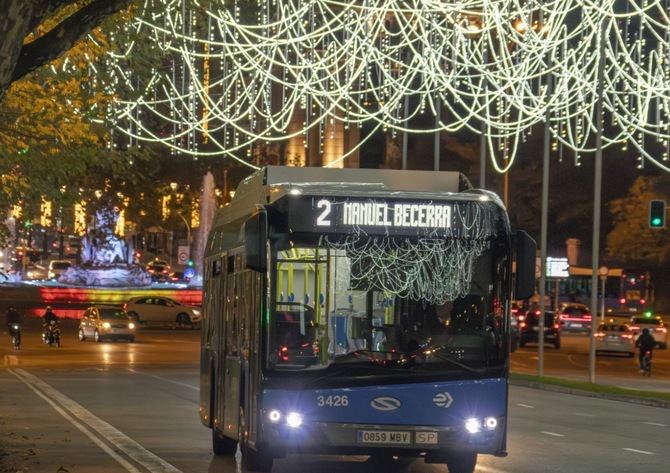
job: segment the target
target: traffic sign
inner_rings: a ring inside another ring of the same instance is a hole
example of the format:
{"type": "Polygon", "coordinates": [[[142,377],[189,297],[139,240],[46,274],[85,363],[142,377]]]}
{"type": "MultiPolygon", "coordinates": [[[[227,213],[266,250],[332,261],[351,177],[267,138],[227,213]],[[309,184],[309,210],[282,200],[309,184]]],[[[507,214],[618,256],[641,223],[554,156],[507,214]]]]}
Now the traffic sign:
{"type": "Polygon", "coordinates": [[[177,256],[177,260],[178,264],[182,265],[186,265],[188,262],[190,258],[190,250],[189,246],[178,246],[177,256]]]}

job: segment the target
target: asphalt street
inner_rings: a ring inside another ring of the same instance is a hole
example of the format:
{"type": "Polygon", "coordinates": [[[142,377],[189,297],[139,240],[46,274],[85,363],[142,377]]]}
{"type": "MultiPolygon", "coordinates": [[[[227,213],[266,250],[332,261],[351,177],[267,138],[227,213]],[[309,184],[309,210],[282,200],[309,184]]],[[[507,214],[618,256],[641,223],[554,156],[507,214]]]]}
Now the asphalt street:
{"type": "MultiPolygon", "coordinates": [[[[596,358],[596,381],[617,386],[636,389],[670,392],[670,349],[655,349],[653,357],[652,378],[642,378],[638,371],[638,361],[637,356],[630,358],[624,354],[599,354],[596,358]]],[[[544,358],[544,375],[549,376],[555,376],[581,380],[588,380],[589,354],[589,338],[585,335],[562,333],[561,348],[556,350],[552,345],[545,345],[544,358]]],[[[534,344],[519,349],[512,354],[512,371],[529,374],[537,374],[538,358],[538,346],[534,344]]]]}
{"type": "MultiPolygon", "coordinates": [[[[210,451],[210,431],[200,425],[197,412],[199,331],[163,330],[141,330],[135,343],[111,343],[77,342],[73,322],[65,322],[62,348],[49,348],[39,342],[38,327],[29,327],[24,336],[24,345],[18,353],[11,350],[7,336],[3,334],[0,355],[4,367],[0,371],[0,472],[87,473],[127,472],[134,473],[235,473],[241,470],[234,457],[216,458],[210,451]]],[[[588,473],[636,472],[657,473],[670,471],[670,411],[633,404],[510,387],[509,456],[505,458],[481,456],[477,472],[489,473],[583,472],[588,473]]],[[[302,472],[364,473],[382,471],[364,457],[291,456],[275,462],[274,472],[302,472]]],[[[395,470],[418,473],[447,472],[445,465],[425,465],[421,460],[398,462],[395,470]]]]}

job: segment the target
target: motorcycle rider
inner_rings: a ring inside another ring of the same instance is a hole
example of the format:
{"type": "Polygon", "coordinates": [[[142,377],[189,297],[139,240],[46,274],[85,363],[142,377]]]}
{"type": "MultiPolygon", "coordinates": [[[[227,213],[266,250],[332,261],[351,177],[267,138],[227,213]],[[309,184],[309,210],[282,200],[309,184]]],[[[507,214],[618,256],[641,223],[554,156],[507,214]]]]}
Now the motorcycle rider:
{"type": "Polygon", "coordinates": [[[59,319],[53,311],[51,306],[47,306],[44,314],[42,317],[43,321],[44,335],[44,339],[47,344],[49,341],[49,332],[51,331],[53,335],[60,335],[59,323],[59,319]],[[51,325],[52,321],[54,323],[53,328],[51,325]]]}
{"type": "Polygon", "coordinates": [[[639,348],[639,356],[640,372],[644,372],[644,365],[643,367],[645,353],[649,352],[651,359],[656,342],[653,336],[650,332],[648,328],[643,328],[641,335],[637,338],[636,344],[639,348]]]}

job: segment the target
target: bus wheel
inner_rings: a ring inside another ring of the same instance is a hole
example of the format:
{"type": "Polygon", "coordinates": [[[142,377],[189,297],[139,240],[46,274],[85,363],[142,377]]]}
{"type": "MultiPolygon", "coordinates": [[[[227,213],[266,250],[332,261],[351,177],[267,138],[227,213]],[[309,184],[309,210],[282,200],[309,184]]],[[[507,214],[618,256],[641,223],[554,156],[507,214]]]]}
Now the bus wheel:
{"type": "Polygon", "coordinates": [[[477,461],[477,453],[462,453],[464,454],[455,455],[450,458],[447,463],[449,473],[474,473],[477,461]]]}
{"type": "Polygon", "coordinates": [[[270,472],[272,469],[273,461],[273,457],[262,451],[251,450],[246,444],[243,450],[243,462],[245,467],[248,471],[266,473],[270,472]]]}
{"type": "Polygon", "coordinates": [[[237,448],[237,441],[231,439],[224,436],[218,434],[215,429],[212,429],[212,439],[213,451],[215,455],[231,455],[235,453],[237,448]]]}

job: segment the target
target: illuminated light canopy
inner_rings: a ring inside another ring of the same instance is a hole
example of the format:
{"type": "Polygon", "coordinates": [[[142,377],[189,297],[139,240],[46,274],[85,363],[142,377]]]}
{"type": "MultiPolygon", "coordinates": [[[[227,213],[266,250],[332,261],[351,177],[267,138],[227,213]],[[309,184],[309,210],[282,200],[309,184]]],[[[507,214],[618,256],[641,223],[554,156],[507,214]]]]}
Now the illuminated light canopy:
{"type": "MultiPolygon", "coordinates": [[[[219,2],[168,0],[145,0],[143,11],[133,28],[150,38],[166,59],[147,83],[139,84],[125,66],[135,44],[111,59],[118,78],[138,95],[131,100],[119,100],[113,113],[119,128],[133,140],[161,142],[179,153],[228,156],[250,165],[254,147],[301,137],[306,147],[312,133],[318,136],[320,152],[338,125],[347,129],[371,122],[373,130],[420,133],[467,129],[485,133],[496,170],[503,171],[513,164],[517,150],[535,126],[549,120],[555,152],[571,151],[578,166],[581,154],[594,151],[594,132],[604,125],[604,146],[631,146],[637,151],[640,167],[646,160],[670,171],[670,0],[605,0],[597,3],[578,0],[464,0],[449,2],[438,0],[362,0],[348,3],[340,0],[238,0],[219,2]],[[595,103],[603,96],[604,119],[595,116],[595,103]],[[146,123],[158,121],[165,124],[160,133],[146,123]],[[598,72],[602,57],[604,80],[599,85],[598,72]],[[510,158],[506,168],[498,163],[499,158],[510,158]]],[[[336,165],[369,138],[361,134],[360,141],[328,165],[336,165]]]]}

